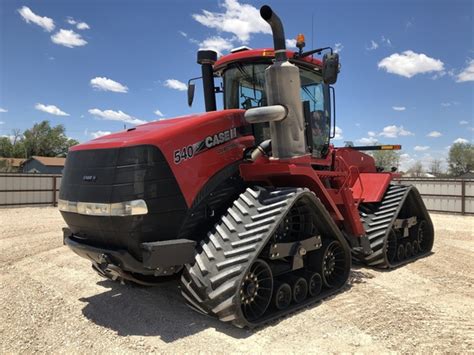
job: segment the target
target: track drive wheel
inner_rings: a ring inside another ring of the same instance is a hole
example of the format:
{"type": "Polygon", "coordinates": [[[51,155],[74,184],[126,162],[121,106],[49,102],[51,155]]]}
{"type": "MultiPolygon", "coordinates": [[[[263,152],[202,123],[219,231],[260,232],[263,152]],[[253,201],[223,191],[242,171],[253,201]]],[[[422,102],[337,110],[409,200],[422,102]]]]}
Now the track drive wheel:
{"type": "Polygon", "coordinates": [[[344,256],[344,251],[339,241],[334,240],[327,244],[323,251],[321,263],[322,277],[323,284],[328,287],[332,287],[336,286],[345,281],[344,273],[345,269],[346,262],[344,256]]]}

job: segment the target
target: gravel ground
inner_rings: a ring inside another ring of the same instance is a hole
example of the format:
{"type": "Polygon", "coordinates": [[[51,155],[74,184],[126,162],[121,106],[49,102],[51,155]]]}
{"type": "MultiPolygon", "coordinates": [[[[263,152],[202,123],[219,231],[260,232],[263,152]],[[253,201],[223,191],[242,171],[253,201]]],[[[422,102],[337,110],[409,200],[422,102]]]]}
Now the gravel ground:
{"type": "Polygon", "coordinates": [[[61,227],[65,224],[56,209],[50,208],[0,209],[0,353],[48,352],[67,353],[103,352],[107,353],[164,352],[168,353],[211,352],[299,352],[424,352],[468,352],[474,350],[474,257],[474,217],[433,215],[436,237],[433,254],[399,269],[387,272],[360,267],[353,268],[350,282],[342,292],[318,304],[255,331],[241,330],[195,313],[185,306],[177,289],[177,281],[168,282],[154,288],[140,288],[116,284],[102,279],[92,271],[88,261],[78,257],[62,245],[61,227]]]}

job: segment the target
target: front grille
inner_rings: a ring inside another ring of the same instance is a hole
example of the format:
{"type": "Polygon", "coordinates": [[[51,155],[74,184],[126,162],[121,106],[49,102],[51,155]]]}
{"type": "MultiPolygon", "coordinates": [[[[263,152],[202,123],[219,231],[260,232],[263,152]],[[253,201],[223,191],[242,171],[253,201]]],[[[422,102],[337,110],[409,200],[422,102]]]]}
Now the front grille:
{"type": "Polygon", "coordinates": [[[62,214],[73,233],[87,242],[94,245],[121,248],[125,248],[136,255],[140,255],[139,244],[148,241],[175,239],[187,210],[186,203],[175,178],[168,164],[160,150],[156,147],[148,145],[132,147],[76,151],[72,151],[68,155],[61,184],[60,199],[72,201],[103,203],[112,203],[142,199],[146,201],[148,208],[148,214],[143,216],[117,217],[107,217],[87,216],[64,212],[62,214]]]}

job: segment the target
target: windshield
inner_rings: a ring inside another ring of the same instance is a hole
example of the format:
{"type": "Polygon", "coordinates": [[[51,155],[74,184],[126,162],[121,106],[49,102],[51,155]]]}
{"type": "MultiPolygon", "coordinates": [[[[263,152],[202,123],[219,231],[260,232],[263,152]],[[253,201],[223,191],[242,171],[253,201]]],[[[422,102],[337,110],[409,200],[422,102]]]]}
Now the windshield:
{"type": "Polygon", "coordinates": [[[237,63],[226,71],[224,77],[225,105],[225,109],[236,108],[248,109],[254,107],[266,106],[266,99],[264,89],[265,82],[264,73],[265,70],[268,66],[268,64],[248,64],[244,65],[237,63]]]}
{"type": "MultiPolygon", "coordinates": [[[[247,109],[255,107],[266,106],[267,102],[265,92],[265,80],[264,73],[269,64],[265,63],[250,64],[235,63],[224,72],[224,104],[226,109],[238,108],[243,109],[247,109]]],[[[325,155],[329,143],[330,127],[330,121],[328,105],[328,86],[323,83],[320,74],[313,70],[300,68],[301,92],[300,90],[301,100],[309,102],[309,120],[308,125],[311,129],[312,142],[307,143],[312,146],[313,156],[317,157],[325,155]]],[[[260,124],[254,128],[257,141],[269,139],[269,135],[268,124],[260,124]]]]}

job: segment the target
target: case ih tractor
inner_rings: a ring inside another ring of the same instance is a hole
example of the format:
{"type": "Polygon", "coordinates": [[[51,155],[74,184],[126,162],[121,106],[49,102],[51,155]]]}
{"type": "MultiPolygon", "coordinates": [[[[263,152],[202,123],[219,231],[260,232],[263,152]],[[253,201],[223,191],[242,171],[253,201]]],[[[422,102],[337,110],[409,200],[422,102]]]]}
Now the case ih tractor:
{"type": "MultiPolygon", "coordinates": [[[[69,152],[61,185],[59,207],[68,227],[64,231],[64,242],[77,254],[90,260],[95,271],[107,278],[147,285],[152,285],[171,275],[181,275],[181,292],[188,305],[197,311],[241,327],[253,327],[322,299],[341,290],[348,278],[352,260],[377,268],[393,268],[428,254],[432,248],[434,235],[433,225],[417,190],[413,187],[391,183],[394,172],[384,172],[377,168],[372,157],[361,151],[371,149],[392,149],[398,146],[336,148],[329,142],[335,131],[333,89],[339,70],[339,56],[328,47],[303,52],[304,40],[300,37],[297,52],[286,50],[283,28],[279,18],[268,6],[263,6],[259,12],[272,28],[274,48],[253,50],[242,48],[218,59],[214,51],[198,51],[198,62],[202,67],[206,113],[149,123],[75,146],[69,152]],[[216,111],[216,95],[222,91],[224,111],[216,111]],[[215,76],[222,77],[223,88],[215,88],[215,76]],[[313,54],[324,52],[323,60],[312,59],[313,54]]],[[[195,86],[189,85],[188,99],[191,103],[195,86]]]]}

